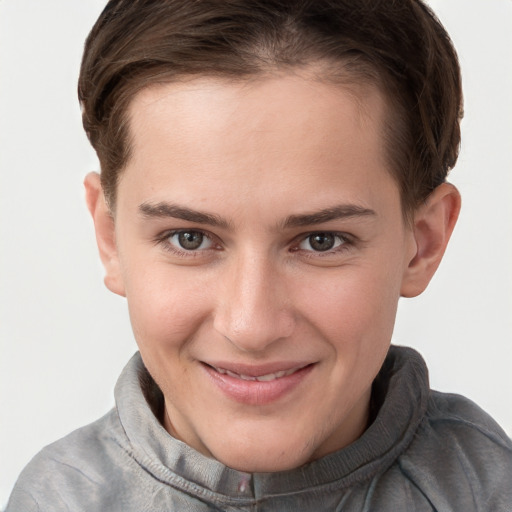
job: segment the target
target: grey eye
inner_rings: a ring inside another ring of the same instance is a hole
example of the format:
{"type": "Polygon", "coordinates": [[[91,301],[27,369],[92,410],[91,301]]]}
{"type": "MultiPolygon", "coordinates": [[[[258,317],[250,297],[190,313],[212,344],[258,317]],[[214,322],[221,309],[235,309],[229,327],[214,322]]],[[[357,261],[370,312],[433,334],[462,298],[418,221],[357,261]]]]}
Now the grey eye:
{"type": "Polygon", "coordinates": [[[309,240],[310,246],[317,251],[325,251],[333,248],[335,240],[335,238],[332,234],[326,233],[320,233],[309,236],[309,240]]]}
{"type": "Polygon", "coordinates": [[[206,249],[211,246],[211,242],[208,237],[199,231],[182,231],[173,234],[169,239],[171,243],[180,248],[188,251],[192,251],[200,249],[206,249]]]}
{"type": "Polygon", "coordinates": [[[332,233],[327,232],[323,233],[321,232],[312,234],[305,238],[299,245],[300,249],[305,250],[319,252],[324,252],[335,248],[345,243],[345,240],[339,235],[332,233]]]}
{"type": "Polygon", "coordinates": [[[193,250],[197,249],[201,246],[203,239],[202,233],[196,232],[182,232],[178,234],[178,240],[180,245],[185,249],[189,250],[193,250]]]}

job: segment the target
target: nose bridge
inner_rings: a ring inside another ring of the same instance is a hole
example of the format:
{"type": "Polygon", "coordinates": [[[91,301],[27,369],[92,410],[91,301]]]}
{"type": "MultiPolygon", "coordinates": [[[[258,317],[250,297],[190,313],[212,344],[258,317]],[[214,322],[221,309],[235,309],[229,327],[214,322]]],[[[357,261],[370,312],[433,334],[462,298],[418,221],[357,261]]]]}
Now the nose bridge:
{"type": "Polygon", "coordinates": [[[232,262],[226,272],[222,295],[220,299],[215,318],[215,328],[240,349],[246,351],[261,351],[278,339],[288,337],[293,330],[294,319],[284,284],[284,277],[277,266],[268,256],[251,251],[247,251],[232,262]]]}

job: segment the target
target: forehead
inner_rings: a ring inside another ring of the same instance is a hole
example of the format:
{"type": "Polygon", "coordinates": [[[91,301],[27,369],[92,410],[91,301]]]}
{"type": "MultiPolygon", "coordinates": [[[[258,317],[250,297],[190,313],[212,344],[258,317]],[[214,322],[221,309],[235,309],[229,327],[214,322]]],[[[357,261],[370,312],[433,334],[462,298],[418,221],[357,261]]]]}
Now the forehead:
{"type": "Polygon", "coordinates": [[[191,186],[197,199],[208,202],[211,191],[223,184],[223,193],[231,192],[238,198],[251,198],[259,190],[263,199],[274,193],[297,199],[308,189],[316,195],[319,208],[335,194],[343,199],[357,188],[362,203],[380,191],[375,185],[377,175],[391,179],[387,167],[382,129],[386,108],[384,97],[376,88],[367,85],[356,92],[352,88],[323,82],[294,74],[234,82],[210,78],[204,78],[150,87],[142,91],[134,98],[129,110],[130,133],[132,144],[131,158],[121,178],[120,188],[130,181],[141,199],[144,194],[156,200],[165,200],[168,193],[190,195],[191,186]]]}
{"type": "Polygon", "coordinates": [[[353,123],[367,130],[378,129],[382,124],[387,106],[384,96],[376,86],[348,81],[339,84],[320,80],[311,71],[289,74],[279,74],[235,81],[205,77],[189,79],[178,82],[152,85],[137,93],[128,108],[131,132],[139,132],[134,139],[135,144],[140,141],[140,127],[154,122],[162,128],[169,124],[168,114],[172,114],[174,127],[185,136],[191,132],[195,134],[217,127],[218,131],[224,130],[223,136],[230,135],[235,138],[241,134],[234,129],[241,128],[244,134],[250,131],[253,137],[259,133],[264,134],[285,135],[293,127],[293,135],[301,136],[303,142],[315,143],[316,128],[324,138],[329,127],[335,138],[341,123],[353,123]],[[308,133],[302,133],[300,129],[306,129],[308,133]]]}

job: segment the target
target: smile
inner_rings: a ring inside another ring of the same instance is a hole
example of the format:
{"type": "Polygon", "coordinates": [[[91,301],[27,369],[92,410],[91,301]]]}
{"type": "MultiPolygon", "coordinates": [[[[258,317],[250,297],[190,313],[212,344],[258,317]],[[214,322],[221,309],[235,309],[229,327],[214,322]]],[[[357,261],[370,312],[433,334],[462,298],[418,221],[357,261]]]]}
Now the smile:
{"type": "Polygon", "coordinates": [[[203,363],[202,366],[210,378],[210,382],[230,400],[252,406],[263,406],[279,401],[300,387],[302,382],[311,374],[316,366],[316,363],[280,363],[258,366],[223,363],[203,363]]]}
{"type": "Polygon", "coordinates": [[[284,370],[257,376],[246,375],[237,373],[223,368],[212,366],[218,373],[247,381],[269,382],[277,379],[291,375],[304,367],[304,366],[295,367],[288,370],[284,370]]]}

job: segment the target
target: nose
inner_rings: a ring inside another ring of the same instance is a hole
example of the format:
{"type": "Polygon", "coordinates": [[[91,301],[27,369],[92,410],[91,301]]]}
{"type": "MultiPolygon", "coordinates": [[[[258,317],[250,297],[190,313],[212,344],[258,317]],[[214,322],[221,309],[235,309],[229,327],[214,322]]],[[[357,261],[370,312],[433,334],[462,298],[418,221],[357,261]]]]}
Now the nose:
{"type": "Polygon", "coordinates": [[[215,313],[214,328],[240,350],[246,352],[262,352],[275,342],[290,336],[294,330],[295,322],[292,305],[285,286],[285,278],[278,270],[268,257],[249,255],[239,258],[225,269],[221,285],[217,288],[220,292],[215,313]]]}

